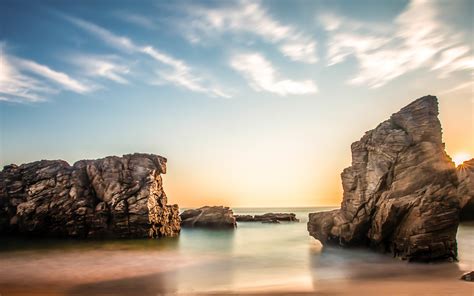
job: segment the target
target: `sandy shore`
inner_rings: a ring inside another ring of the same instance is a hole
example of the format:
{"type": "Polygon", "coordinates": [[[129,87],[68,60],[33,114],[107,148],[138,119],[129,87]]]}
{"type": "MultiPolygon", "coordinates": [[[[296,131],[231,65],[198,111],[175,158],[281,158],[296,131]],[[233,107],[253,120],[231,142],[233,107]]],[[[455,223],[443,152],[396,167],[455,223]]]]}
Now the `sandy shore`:
{"type": "Polygon", "coordinates": [[[474,283],[459,280],[459,276],[464,272],[457,263],[412,265],[403,263],[379,266],[359,264],[346,278],[329,278],[325,275],[299,279],[290,277],[287,282],[252,283],[232,290],[190,291],[178,292],[178,274],[181,270],[210,264],[214,258],[187,258],[173,252],[136,251],[118,252],[90,251],[65,252],[54,251],[41,254],[26,252],[20,252],[13,256],[0,258],[0,295],[7,295],[415,295],[474,295],[474,283]],[[51,260],[51,258],[60,258],[60,260],[51,260]]]}

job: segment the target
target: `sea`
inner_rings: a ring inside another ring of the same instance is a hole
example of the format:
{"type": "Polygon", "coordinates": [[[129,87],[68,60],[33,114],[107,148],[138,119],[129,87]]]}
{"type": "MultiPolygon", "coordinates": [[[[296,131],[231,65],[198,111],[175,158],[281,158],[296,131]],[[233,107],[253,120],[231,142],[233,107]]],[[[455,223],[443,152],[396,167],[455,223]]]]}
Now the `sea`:
{"type": "Polygon", "coordinates": [[[317,240],[309,236],[306,225],[309,213],[334,209],[318,207],[314,208],[233,208],[235,214],[261,214],[271,212],[295,213],[300,222],[282,222],[278,224],[267,224],[251,222],[240,222],[235,230],[182,229],[181,234],[175,238],[131,240],[67,240],[0,238],[0,295],[142,295],[245,294],[251,293],[276,294],[315,293],[344,295],[352,289],[368,289],[375,286],[373,295],[386,295],[380,289],[402,285],[415,295],[432,294],[473,295],[474,283],[460,282],[459,277],[465,272],[474,270],[474,224],[461,224],[457,233],[459,262],[427,264],[408,263],[390,256],[362,249],[323,248],[317,240]]]}

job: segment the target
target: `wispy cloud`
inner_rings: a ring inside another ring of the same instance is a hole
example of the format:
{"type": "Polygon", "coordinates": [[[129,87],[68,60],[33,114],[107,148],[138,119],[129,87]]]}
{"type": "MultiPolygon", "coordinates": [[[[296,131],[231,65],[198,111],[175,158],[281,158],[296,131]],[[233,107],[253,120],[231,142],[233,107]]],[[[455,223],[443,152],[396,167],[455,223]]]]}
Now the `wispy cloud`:
{"type": "Polygon", "coordinates": [[[196,43],[200,43],[203,38],[208,38],[225,32],[254,34],[268,42],[277,45],[282,54],[294,61],[298,61],[312,64],[318,61],[316,50],[316,41],[310,36],[299,31],[293,26],[289,25],[285,25],[274,19],[262,6],[259,2],[244,1],[240,1],[235,4],[216,8],[191,7],[188,11],[190,20],[183,29],[189,41],[196,43]]]}
{"type": "Polygon", "coordinates": [[[127,51],[132,52],[139,51],[139,47],[134,44],[129,38],[117,35],[102,27],[95,24],[76,17],[60,14],[63,18],[80,28],[87,31],[91,33],[111,46],[123,51],[127,51]]]}
{"type": "Polygon", "coordinates": [[[327,48],[328,65],[333,65],[345,61],[347,57],[353,56],[358,60],[359,72],[347,82],[356,85],[366,85],[373,88],[379,87],[394,79],[408,72],[421,68],[438,71],[441,77],[445,76],[454,71],[473,69],[472,50],[467,44],[463,44],[463,39],[461,35],[456,33],[446,24],[441,21],[439,9],[434,2],[423,0],[412,0],[407,7],[394,21],[392,26],[381,26],[369,22],[350,20],[331,14],[322,14],[318,17],[328,33],[329,37],[327,48]]]}
{"type": "Polygon", "coordinates": [[[231,96],[218,88],[203,80],[205,79],[197,75],[193,69],[183,61],[169,55],[150,45],[139,45],[127,37],[117,35],[106,29],[88,21],[70,16],[62,16],[72,23],[94,35],[115,49],[131,53],[139,54],[143,54],[148,56],[164,65],[168,66],[170,69],[157,71],[160,81],[164,81],[187,89],[191,91],[209,94],[210,96],[214,96],[227,98],[231,96]]]}
{"type": "Polygon", "coordinates": [[[300,95],[316,93],[318,90],[316,85],[312,80],[297,81],[281,78],[278,72],[274,68],[270,62],[265,59],[265,57],[258,53],[250,53],[248,54],[240,54],[233,56],[230,62],[232,67],[243,75],[249,82],[252,88],[253,88],[257,91],[265,91],[277,94],[282,96],[291,95],[300,95]]]}
{"type": "Polygon", "coordinates": [[[125,61],[121,60],[118,56],[112,55],[89,55],[79,54],[71,57],[70,60],[78,67],[79,67],[86,76],[103,78],[122,84],[128,84],[129,82],[125,76],[130,73],[130,68],[125,61]]]}
{"type": "Polygon", "coordinates": [[[65,73],[54,70],[47,66],[43,65],[31,60],[24,59],[11,55],[7,55],[4,45],[0,45],[0,96],[2,101],[23,102],[36,102],[46,100],[49,95],[58,93],[62,90],[67,90],[82,94],[93,90],[93,87],[74,79],[65,73]]]}
{"type": "Polygon", "coordinates": [[[45,78],[63,88],[74,92],[83,94],[92,90],[92,88],[72,78],[66,74],[61,72],[56,71],[52,69],[47,66],[37,63],[33,61],[19,58],[13,58],[14,61],[18,68],[35,74],[45,78]]]}

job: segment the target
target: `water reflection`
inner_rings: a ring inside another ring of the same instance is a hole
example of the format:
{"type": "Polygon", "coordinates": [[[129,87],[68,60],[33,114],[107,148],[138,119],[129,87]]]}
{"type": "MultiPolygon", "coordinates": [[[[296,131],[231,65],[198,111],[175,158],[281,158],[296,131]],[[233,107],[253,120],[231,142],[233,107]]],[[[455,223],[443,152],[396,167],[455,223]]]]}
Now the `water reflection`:
{"type": "Polygon", "coordinates": [[[179,241],[179,252],[184,255],[197,256],[204,256],[208,258],[202,263],[178,270],[175,274],[179,291],[186,291],[190,292],[201,291],[224,290],[232,286],[233,282],[235,269],[233,257],[235,231],[227,229],[223,230],[193,229],[183,229],[179,241]]]}

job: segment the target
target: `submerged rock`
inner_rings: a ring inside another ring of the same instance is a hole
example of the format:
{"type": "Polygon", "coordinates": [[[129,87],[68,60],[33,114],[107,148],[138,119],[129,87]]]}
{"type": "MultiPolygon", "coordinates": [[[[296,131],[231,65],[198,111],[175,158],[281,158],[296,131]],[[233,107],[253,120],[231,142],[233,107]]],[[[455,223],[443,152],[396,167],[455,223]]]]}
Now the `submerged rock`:
{"type": "Polygon", "coordinates": [[[462,275],[460,279],[463,280],[468,281],[472,281],[470,282],[474,281],[474,271],[470,271],[472,272],[468,272],[462,275]]]}
{"type": "Polygon", "coordinates": [[[459,182],[458,189],[458,194],[460,199],[461,207],[461,212],[460,217],[461,221],[474,220],[474,158],[467,161],[457,167],[457,174],[459,182]]]}
{"type": "Polygon", "coordinates": [[[112,156],[95,160],[81,160],[70,166],[67,162],[60,160],[44,160],[21,165],[8,165],[0,174],[0,234],[90,238],[108,237],[131,238],[173,236],[178,234],[180,230],[179,209],[177,205],[167,205],[167,198],[162,186],[161,174],[166,173],[166,158],[150,154],[131,154],[120,157],[112,156]]]}
{"type": "Polygon", "coordinates": [[[240,222],[252,222],[273,223],[279,223],[280,221],[299,222],[299,221],[294,213],[266,213],[262,215],[235,215],[237,221],[240,222]]]}
{"type": "Polygon", "coordinates": [[[390,252],[395,256],[410,260],[456,259],[457,255],[456,233],[459,220],[460,205],[457,195],[457,178],[454,164],[446,154],[442,140],[441,125],[438,119],[438,107],[437,98],[433,96],[425,96],[411,103],[372,130],[368,131],[360,140],[352,144],[352,165],[344,170],[341,175],[344,193],[341,209],[325,212],[313,213],[309,215],[308,230],[311,235],[325,244],[333,244],[343,246],[369,246],[384,252],[390,252]]]}
{"type": "Polygon", "coordinates": [[[233,214],[233,212],[229,207],[217,206],[206,206],[196,209],[191,209],[184,211],[181,215],[181,226],[191,228],[195,227],[212,228],[228,228],[232,229],[236,227],[236,220],[233,214]]]}

